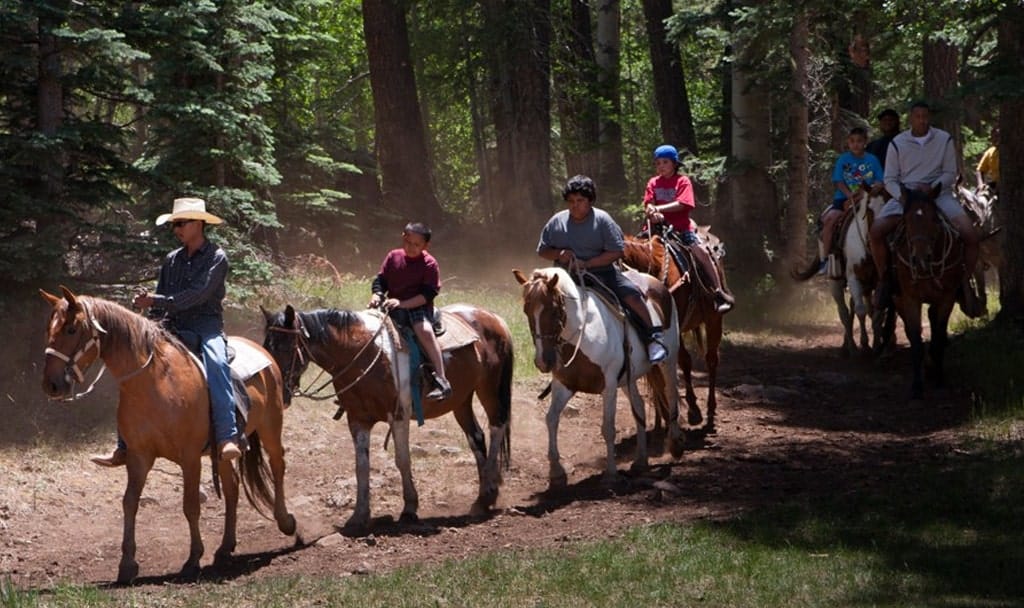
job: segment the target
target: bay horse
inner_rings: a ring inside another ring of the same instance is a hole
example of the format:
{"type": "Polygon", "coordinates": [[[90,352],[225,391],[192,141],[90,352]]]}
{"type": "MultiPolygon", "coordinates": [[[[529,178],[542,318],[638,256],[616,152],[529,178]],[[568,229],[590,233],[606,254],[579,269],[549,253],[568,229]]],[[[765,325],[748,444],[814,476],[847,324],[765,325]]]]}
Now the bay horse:
{"type": "Polygon", "coordinates": [[[943,357],[948,340],[947,331],[949,318],[963,283],[964,267],[963,245],[956,232],[939,212],[934,201],[941,190],[937,187],[927,193],[917,190],[903,190],[904,210],[900,229],[896,230],[893,256],[897,286],[893,297],[896,310],[903,322],[907,338],[911,346],[912,368],[911,399],[923,399],[923,373],[924,355],[921,310],[923,304],[927,304],[931,335],[929,350],[935,382],[939,387],[944,384],[943,357]]]}
{"type": "MultiPolygon", "coordinates": [[[[354,311],[329,309],[301,312],[287,305],[282,313],[265,312],[265,346],[282,368],[286,390],[295,392],[310,360],[329,373],[340,406],[338,417],[345,412],[354,446],[357,494],[354,512],[339,530],[355,535],[366,534],[370,525],[369,462],[370,433],[377,422],[387,423],[395,441],[395,463],[401,474],[404,505],[399,521],[418,522],[418,496],[412,477],[408,428],[414,410],[408,350],[401,350],[398,336],[392,333],[393,326],[379,310],[354,311]]],[[[514,360],[512,335],[503,319],[492,312],[465,303],[441,307],[450,335],[454,324],[462,324],[462,330],[473,334],[470,342],[448,349],[441,337],[446,375],[453,389],[450,398],[440,401],[422,399],[422,418],[431,419],[452,412],[466,436],[478,468],[479,494],[470,511],[473,516],[485,515],[496,502],[502,480],[501,466],[508,466],[511,432],[511,395],[514,360]],[[474,392],[483,407],[490,426],[490,449],[473,411],[474,392]]]]}
{"type": "MultiPolygon", "coordinates": [[[[117,583],[130,583],[137,575],[135,524],[141,493],[156,458],[163,457],[181,466],[183,481],[183,508],[190,532],[190,553],[180,573],[183,577],[196,578],[204,549],[199,530],[201,457],[209,452],[211,433],[208,391],[203,373],[184,345],[159,324],[104,298],[76,295],[62,286],[63,297],[39,291],[51,306],[42,388],[52,399],[73,399],[75,379],[83,383],[85,371],[99,359],[118,380],[117,428],[127,445],[127,483],[123,499],[124,526],[117,583]]],[[[296,520],[286,509],[284,487],[285,462],[282,441],[283,404],[281,374],[276,364],[258,345],[243,338],[231,337],[228,342],[237,350],[246,349],[264,356],[263,367],[245,382],[251,407],[244,425],[249,445],[235,472],[232,461],[215,461],[225,500],[225,519],[222,541],[215,554],[218,562],[228,558],[235,549],[239,479],[249,502],[263,515],[263,507],[271,508],[279,531],[289,536],[296,533],[296,520]],[[269,469],[263,458],[263,449],[269,458],[269,469]]]]}
{"type": "MultiPolygon", "coordinates": [[[[626,238],[623,262],[642,272],[659,279],[669,290],[675,303],[674,307],[678,318],[679,350],[678,362],[683,374],[687,407],[687,422],[692,425],[699,425],[704,420],[706,433],[714,433],[717,404],[716,394],[717,368],[720,360],[719,353],[723,332],[723,314],[717,310],[713,296],[710,291],[699,286],[692,279],[695,271],[691,268],[686,280],[672,255],[666,255],[666,243],[660,235],[655,235],[648,239],[626,238]],[[684,335],[692,331],[703,346],[703,354],[708,377],[708,394],[706,402],[706,421],[698,406],[692,378],[693,360],[685,345],[684,335]]],[[[716,237],[712,240],[720,250],[708,249],[715,262],[721,284],[725,286],[725,278],[721,263],[717,261],[724,253],[724,246],[716,237]]]]}
{"type": "Polygon", "coordinates": [[[614,448],[615,434],[616,392],[620,386],[629,399],[637,430],[636,452],[631,471],[640,472],[648,467],[646,436],[646,410],[636,384],[638,378],[646,376],[659,407],[667,411],[669,445],[672,455],[677,458],[683,453],[682,431],[678,423],[678,391],[675,371],[679,349],[677,324],[668,290],[652,277],[635,272],[627,273],[648,297],[648,301],[666,322],[663,343],[668,354],[665,360],[653,366],[649,361],[645,344],[630,323],[591,288],[581,288],[575,284],[566,270],[558,267],[535,269],[530,279],[517,269],[512,273],[523,289],[523,309],[528,321],[535,348],[534,362],[539,371],[552,374],[550,405],[546,417],[548,431],[549,485],[553,490],[567,485],[567,475],[560,461],[557,436],[560,417],[567,403],[576,392],[603,395],[602,434],[606,444],[606,465],[603,482],[611,485],[618,477],[614,448]]]}
{"type": "MultiPolygon", "coordinates": [[[[875,349],[881,350],[883,341],[888,338],[882,334],[884,329],[892,327],[891,322],[887,324],[878,315],[887,311],[874,311],[871,302],[871,296],[877,285],[877,274],[868,243],[868,235],[873,220],[884,204],[883,196],[859,196],[856,202],[839,221],[838,237],[840,248],[839,260],[841,272],[830,278],[830,292],[835,303],[844,332],[840,354],[846,358],[856,352],[857,344],[854,340],[854,318],[859,322],[859,344],[862,354],[873,352],[866,319],[871,316],[875,349]],[[847,289],[849,293],[849,303],[846,298],[847,289]]],[[[817,275],[820,260],[815,259],[806,269],[791,274],[797,282],[803,282],[817,275]]]]}

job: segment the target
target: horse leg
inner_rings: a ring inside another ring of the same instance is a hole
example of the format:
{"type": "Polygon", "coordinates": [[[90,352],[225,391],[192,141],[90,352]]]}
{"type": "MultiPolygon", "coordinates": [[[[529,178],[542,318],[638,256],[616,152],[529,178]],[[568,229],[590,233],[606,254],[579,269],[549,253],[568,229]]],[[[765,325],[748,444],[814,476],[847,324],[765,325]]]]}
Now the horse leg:
{"type": "MultiPolygon", "coordinates": [[[[920,302],[914,302],[901,306],[901,315],[903,319],[905,332],[911,348],[912,370],[911,399],[918,400],[923,398],[923,351],[920,302]]],[[[904,294],[902,298],[908,298],[904,294]]]]}
{"type": "MultiPolygon", "coordinates": [[[[635,381],[630,381],[624,389],[628,396],[637,430],[636,439],[636,454],[630,470],[634,472],[645,472],[649,467],[646,436],[646,416],[645,405],[640,395],[635,381]]],[[[613,436],[612,440],[614,444],[614,421],[612,426],[613,436]]]]}
{"type": "MultiPolygon", "coordinates": [[[[602,481],[606,485],[610,485],[616,481],[618,474],[615,455],[615,440],[616,436],[615,417],[617,406],[617,395],[616,380],[614,376],[610,377],[606,375],[604,381],[606,387],[602,393],[603,404],[602,425],[602,433],[606,446],[606,467],[602,481]]],[[[639,450],[639,436],[638,438],[638,452],[639,450]]]]}
{"type": "Polygon", "coordinates": [[[400,472],[403,491],[403,508],[399,521],[406,523],[414,523],[419,521],[418,514],[418,494],[415,488],[412,474],[409,441],[410,420],[406,418],[392,420],[391,426],[395,448],[395,463],[400,472]]]}
{"type": "MultiPolygon", "coordinates": [[[[474,456],[477,465],[479,486],[478,497],[471,507],[471,516],[483,516],[497,499],[497,484],[494,480],[484,434],[477,421],[472,408],[472,392],[466,398],[453,412],[458,423],[466,436],[470,449],[474,456]]],[[[494,465],[498,462],[494,453],[494,465]]],[[[494,440],[492,436],[492,445],[494,440]]]]}
{"type": "Polygon", "coordinates": [[[948,302],[930,305],[928,312],[931,330],[931,336],[929,349],[935,385],[939,387],[945,387],[944,368],[944,354],[948,341],[948,322],[953,306],[952,298],[947,298],[948,302]]]}
{"type": "MultiPolygon", "coordinates": [[[[204,552],[204,548],[201,538],[199,524],[200,509],[199,488],[201,469],[201,458],[199,454],[185,458],[181,464],[183,479],[183,510],[188,523],[190,535],[190,550],[188,559],[182,567],[179,576],[189,580],[194,580],[198,577],[200,570],[199,562],[204,552]]],[[[228,498],[228,488],[231,484],[222,476],[225,500],[228,498]]],[[[237,502],[237,487],[234,495],[237,502]]]]}
{"type": "Polygon", "coordinates": [[[720,359],[719,352],[723,334],[723,316],[715,313],[706,324],[706,341],[705,364],[707,369],[708,383],[708,391],[706,403],[707,419],[704,431],[708,434],[716,434],[716,429],[715,425],[717,406],[716,390],[717,378],[717,370],[720,359]]]}
{"type": "Polygon", "coordinates": [[[284,449],[281,439],[281,416],[277,416],[278,420],[275,426],[278,432],[267,432],[265,436],[261,432],[260,436],[262,446],[267,455],[274,485],[274,518],[279,530],[284,534],[289,536],[295,534],[297,526],[295,517],[288,512],[285,499],[284,479],[286,468],[284,456],[284,449]]]}
{"type": "Polygon", "coordinates": [[[698,425],[703,421],[703,417],[697,403],[697,398],[693,386],[692,377],[693,361],[681,337],[678,352],[678,366],[683,373],[685,392],[685,399],[688,408],[687,417],[687,422],[691,425],[698,425]]]}
{"type": "Polygon", "coordinates": [[[847,281],[850,294],[850,303],[852,311],[860,325],[860,350],[867,353],[870,349],[870,342],[868,334],[866,317],[868,307],[864,287],[861,282],[853,273],[852,269],[848,272],[847,281]]]}
{"type": "Polygon", "coordinates": [[[853,319],[850,310],[847,306],[845,292],[845,281],[839,280],[831,280],[830,292],[836,304],[837,310],[843,329],[843,343],[840,350],[840,356],[845,358],[849,356],[855,349],[853,338],[853,319]]]}
{"type": "Polygon", "coordinates": [[[349,428],[355,450],[355,465],[357,485],[356,505],[353,513],[343,526],[344,530],[358,536],[366,534],[369,527],[370,514],[369,493],[369,457],[370,427],[360,421],[356,421],[349,417],[349,428]]]}
{"type": "MultiPolygon", "coordinates": [[[[221,461],[217,463],[221,484],[225,508],[224,528],[221,543],[215,553],[214,563],[218,564],[227,560],[235,550],[237,543],[236,535],[237,521],[237,509],[239,494],[239,481],[231,461],[221,461]]],[[[216,458],[216,452],[211,457],[216,458]]]]}
{"type": "Polygon", "coordinates": [[[119,567],[117,580],[118,584],[127,584],[132,582],[138,574],[139,566],[135,558],[137,546],[135,536],[136,518],[141,494],[154,461],[152,456],[138,454],[131,450],[127,451],[127,482],[125,492],[123,496],[123,526],[122,555],[119,567]]]}
{"type": "Polygon", "coordinates": [[[549,468],[549,489],[564,488],[567,484],[567,474],[560,462],[560,458],[557,439],[559,422],[564,408],[574,393],[559,382],[552,381],[551,400],[546,417],[549,442],[548,450],[549,468]]]}
{"type": "Polygon", "coordinates": [[[671,455],[677,459],[683,457],[684,443],[682,435],[682,430],[679,424],[679,405],[678,382],[676,372],[678,365],[677,361],[672,361],[672,352],[667,359],[656,367],[653,371],[661,375],[664,401],[667,407],[666,418],[666,425],[669,448],[671,455]]]}

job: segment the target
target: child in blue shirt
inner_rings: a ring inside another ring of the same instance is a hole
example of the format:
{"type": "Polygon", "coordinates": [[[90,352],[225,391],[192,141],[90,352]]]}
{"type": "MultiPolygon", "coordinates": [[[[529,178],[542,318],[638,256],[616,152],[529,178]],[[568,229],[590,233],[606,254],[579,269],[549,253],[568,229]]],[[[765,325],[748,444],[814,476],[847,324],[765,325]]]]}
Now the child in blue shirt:
{"type": "Polygon", "coordinates": [[[884,187],[883,178],[883,170],[879,161],[874,155],[865,151],[867,143],[867,133],[864,128],[856,127],[849,132],[847,140],[848,151],[841,154],[834,165],[832,180],[836,188],[832,203],[823,213],[821,217],[822,224],[821,241],[824,255],[823,264],[831,250],[835,227],[843,212],[856,202],[859,197],[864,195],[866,190],[870,190],[869,196],[880,194],[884,187]]]}

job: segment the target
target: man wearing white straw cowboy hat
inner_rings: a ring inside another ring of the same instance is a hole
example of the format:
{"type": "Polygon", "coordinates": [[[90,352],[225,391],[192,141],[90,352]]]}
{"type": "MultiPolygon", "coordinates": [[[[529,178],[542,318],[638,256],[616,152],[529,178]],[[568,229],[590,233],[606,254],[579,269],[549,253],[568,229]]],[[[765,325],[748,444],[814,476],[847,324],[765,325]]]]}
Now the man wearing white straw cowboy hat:
{"type": "MultiPolygon", "coordinates": [[[[174,235],[184,245],[168,254],[163,263],[155,292],[141,293],[134,298],[134,306],[141,309],[152,308],[151,316],[162,317],[164,324],[192,350],[201,353],[206,367],[216,447],[225,461],[238,458],[241,454],[237,439],[234,399],[226,349],[227,345],[223,330],[223,300],[225,296],[225,280],[230,266],[224,250],[206,238],[204,226],[224,223],[222,219],[207,212],[205,200],[197,198],[179,198],[174,200],[172,213],[160,215],[156,221],[157,227],[169,223],[174,235]]],[[[125,464],[127,447],[119,437],[117,448],[108,456],[93,456],[92,461],[103,466],[120,466],[125,464]]]]}

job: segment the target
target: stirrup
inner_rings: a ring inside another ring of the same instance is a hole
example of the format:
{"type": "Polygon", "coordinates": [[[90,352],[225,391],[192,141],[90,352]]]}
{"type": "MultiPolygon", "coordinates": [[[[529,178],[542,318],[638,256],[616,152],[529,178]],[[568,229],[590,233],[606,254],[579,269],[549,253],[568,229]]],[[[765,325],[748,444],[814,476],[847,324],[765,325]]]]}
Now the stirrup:
{"type": "Polygon", "coordinates": [[[426,398],[429,400],[434,400],[441,401],[450,397],[452,393],[452,388],[450,384],[446,379],[439,376],[435,373],[431,374],[436,387],[434,389],[427,393],[426,398]]]}

